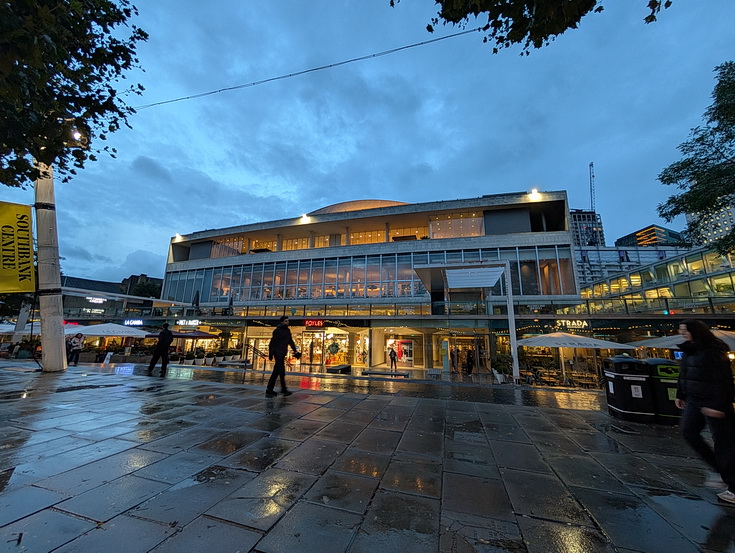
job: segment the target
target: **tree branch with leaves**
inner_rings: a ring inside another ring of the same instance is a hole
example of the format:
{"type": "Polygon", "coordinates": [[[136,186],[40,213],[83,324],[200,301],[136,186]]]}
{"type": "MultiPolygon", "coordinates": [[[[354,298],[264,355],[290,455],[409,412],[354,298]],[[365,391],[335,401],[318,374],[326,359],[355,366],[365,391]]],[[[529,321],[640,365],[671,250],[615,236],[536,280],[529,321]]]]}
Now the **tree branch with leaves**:
{"type": "Polygon", "coordinates": [[[725,224],[731,228],[727,234],[713,243],[721,254],[735,252],[735,226],[717,218],[723,208],[735,207],[735,62],[729,61],[715,68],[717,83],[712,94],[713,102],[704,114],[704,125],[692,129],[688,140],[678,146],[683,158],[665,168],[658,177],[661,183],[678,187],[682,192],[671,196],[657,208],[659,215],[668,221],[680,215],[691,214],[686,234],[696,243],[707,243],[707,233],[714,227],[725,224]]]}
{"type": "Polygon", "coordinates": [[[73,131],[78,131],[90,146],[127,124],[127,117],[135,111],[122,100],[124,96],[142,92],[141,85],[132,85],[122,91],[115,86],[127,71],[137,66],[136,44],[147,39],[147,33],[128,22],[138,11],[126,0],[13,0],[0,3],[0,181],[7,186],[24,188],[40,175],[35,161],[51,166],[67,177],[103,150],[114,156],[114,149],[107,147],[78,148],[71,138],[73,131]]]}
{"type": "MultiPolygon", "coordinates": [[[[493,53],[497,53],[500,49],[522,44],[522,54],[529,54],[531,48],[540,48],[547,45],[568,29],[576,29],[583,18],[589,14],[602,12],[604,8],[602,0],[435,0],[440,7],[437,15],[427,26],[428,32],[433,32],[436,26],[448,24],[465,28],[473,19],[484,25],[481,30],[486,33],[483,42],[494,44],[493,53]]],[[[644,0],[648,11],[643,20],[647,23],[655,22],[661,10],[671,6],[671,0],[644,0]]],[[[395,6],[401,0],[390,0],[390,5],[395,6]]]]}

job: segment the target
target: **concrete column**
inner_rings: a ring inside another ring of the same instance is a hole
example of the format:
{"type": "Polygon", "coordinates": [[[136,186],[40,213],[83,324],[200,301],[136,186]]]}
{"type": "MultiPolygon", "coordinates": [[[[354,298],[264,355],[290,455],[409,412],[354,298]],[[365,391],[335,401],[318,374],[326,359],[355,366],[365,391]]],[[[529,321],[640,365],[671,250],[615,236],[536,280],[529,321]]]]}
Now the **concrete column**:
{"type": "Polygon", "coordinates": [[[41,174],[35,185],[36,230],[38,273],[38,289],[41,324],[42,368],[43,372],[58,372],[66,370],[67,364],[63,325],[63,303],[62,299],[55,197],[52,166],[38,163],[41,174]]]}

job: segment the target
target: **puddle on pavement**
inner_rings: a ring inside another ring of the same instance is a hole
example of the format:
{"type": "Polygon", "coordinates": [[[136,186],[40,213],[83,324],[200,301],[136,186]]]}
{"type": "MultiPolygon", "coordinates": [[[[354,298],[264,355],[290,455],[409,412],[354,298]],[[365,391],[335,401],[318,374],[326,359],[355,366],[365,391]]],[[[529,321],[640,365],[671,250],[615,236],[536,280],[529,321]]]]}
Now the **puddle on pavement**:
{"type": "Polygon", "coordinates": [[[170,489],[173,491],[178,490],[216,481],[220,481],[227,483],[234,475],[237,470],[215,465],[206,469],[183,481],[177,484],[170,489]]]}

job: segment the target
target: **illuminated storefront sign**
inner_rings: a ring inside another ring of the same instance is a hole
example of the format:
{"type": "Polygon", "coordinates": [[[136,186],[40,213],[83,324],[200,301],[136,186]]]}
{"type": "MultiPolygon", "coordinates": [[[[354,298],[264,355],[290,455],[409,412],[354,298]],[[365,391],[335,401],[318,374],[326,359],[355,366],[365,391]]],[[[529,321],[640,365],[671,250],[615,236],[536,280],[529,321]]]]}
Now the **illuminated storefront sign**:
{"type": "Polygon", "coordinates": [[[143,324],[143,320],[139,319],[127,319],[129,320],[125,320],[123,324],[129,326],[142,326],[143,324]]]}
{"type": "Polygon", "coordinates": [[[324,320],[308,320],[308,319],[304,321],[304,326],[309,327],[324,327],[324,320]]]}
{"type": "Polygon", "coordinates": [[[177,320],[176,324],[182,326],[197,326],[201,324],[201,320],[187,320],[183,319],[181,320],[177,320]]]}
{"type": "Polygon", "coordinates": [[[589,328],[588,321],[582,320],[560,320],[556,322],[560,326],[564,326],[568,328],[589,328]]]}
{"type": "Polygon", "coordinates": [[[90,303],[97,304],[101,304],[107,301],[107,300],[103,298],[89,297],[84,298],[90,303]]]}

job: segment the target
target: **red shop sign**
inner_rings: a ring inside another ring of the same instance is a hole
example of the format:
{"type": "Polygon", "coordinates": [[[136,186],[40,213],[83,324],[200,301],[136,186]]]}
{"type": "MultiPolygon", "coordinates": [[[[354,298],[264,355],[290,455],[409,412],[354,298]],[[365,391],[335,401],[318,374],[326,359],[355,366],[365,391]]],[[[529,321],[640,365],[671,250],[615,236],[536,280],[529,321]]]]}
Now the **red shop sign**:
{"type": "Polygon", "coordinates": [[[305,320],[303,324],[307,327],[323,327],[324,325],[324,320],[305,320]]]}

